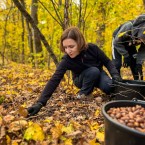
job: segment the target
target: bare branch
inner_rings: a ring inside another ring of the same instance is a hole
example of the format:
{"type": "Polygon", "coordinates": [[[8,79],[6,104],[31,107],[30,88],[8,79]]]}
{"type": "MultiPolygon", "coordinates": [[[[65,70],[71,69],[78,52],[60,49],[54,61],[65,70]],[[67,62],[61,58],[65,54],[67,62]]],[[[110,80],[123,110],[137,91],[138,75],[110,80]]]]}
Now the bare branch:
{"type": "Polygon", "coordinates": [[[46,7],[40,0],[37,1],[44,7],[44,8],[51,16],[62,28],[63,25],[60,19],[60,22],[56,19],[46,7]]]}

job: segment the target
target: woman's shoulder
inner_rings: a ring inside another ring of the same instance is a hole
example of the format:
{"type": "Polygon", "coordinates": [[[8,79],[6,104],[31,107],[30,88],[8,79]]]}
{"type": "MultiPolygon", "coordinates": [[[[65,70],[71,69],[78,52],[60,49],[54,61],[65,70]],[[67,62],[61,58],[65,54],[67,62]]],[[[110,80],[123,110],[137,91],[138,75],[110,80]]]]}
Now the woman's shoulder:
{"type": "Polygon", "coordinates": [[[95,50],[93,49],[98,50],[100,48],[96,45],[98,44],[91,43],[88,43],[88,50],[95,50]]]}

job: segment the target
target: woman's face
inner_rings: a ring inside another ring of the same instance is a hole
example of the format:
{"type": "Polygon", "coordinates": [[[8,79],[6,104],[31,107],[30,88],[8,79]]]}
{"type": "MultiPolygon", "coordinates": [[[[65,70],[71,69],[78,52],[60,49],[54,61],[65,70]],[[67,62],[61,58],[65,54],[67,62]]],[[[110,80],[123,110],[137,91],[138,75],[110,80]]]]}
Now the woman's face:
{"type": "Polygon", "coordinates": [[[69,38],[64,40],[63,41],[62,43],[66,54],[68,54],[71,58],[75,58],[78,54],[79,56],[80,51],[79,53],[78,46],[75,40],[69,38]]]}

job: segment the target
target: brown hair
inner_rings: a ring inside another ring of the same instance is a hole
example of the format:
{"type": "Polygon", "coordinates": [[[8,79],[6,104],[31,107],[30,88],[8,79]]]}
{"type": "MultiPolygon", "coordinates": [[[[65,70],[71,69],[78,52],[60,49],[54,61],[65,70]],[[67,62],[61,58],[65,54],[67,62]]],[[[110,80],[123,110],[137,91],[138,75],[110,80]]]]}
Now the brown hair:
{"type": "Polygon", "coordinates": [[[60,44],[60,48],[62,52],[65,52],[63,45],[63,42],[64,40],[69,38],[74,40],[74,42],[75,40],[78,46],[79,51],[85,50],[87,48],[87,44],[83,35],[77,27],[71,26],[73,27],[70,27],[65,30],[64,31],[62,35],[61,34],[60,44]]]}

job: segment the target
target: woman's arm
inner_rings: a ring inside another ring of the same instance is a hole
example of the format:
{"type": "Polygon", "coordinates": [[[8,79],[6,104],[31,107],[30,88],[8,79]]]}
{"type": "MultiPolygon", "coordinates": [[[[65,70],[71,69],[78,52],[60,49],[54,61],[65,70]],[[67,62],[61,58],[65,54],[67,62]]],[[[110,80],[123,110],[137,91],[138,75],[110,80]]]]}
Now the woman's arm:
{"type": "Polygon", "coordinates": [[[47,101],[51,96],[59,84],[63,77],[67,69],[66,67],[67,65],[66,66],[66,61],[64,60],[62,60],[58,66],[55,72],[51,78],[47,83],[44,89],[41,94],[40,99],[39,97],[38,102],[40,102],[45,106],[47,101]]]}

